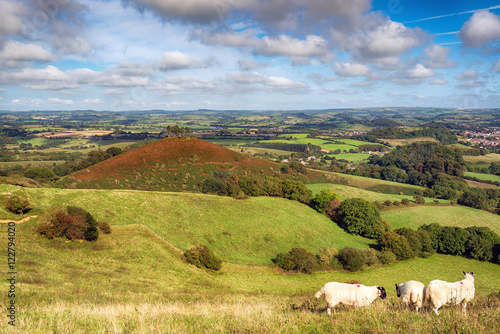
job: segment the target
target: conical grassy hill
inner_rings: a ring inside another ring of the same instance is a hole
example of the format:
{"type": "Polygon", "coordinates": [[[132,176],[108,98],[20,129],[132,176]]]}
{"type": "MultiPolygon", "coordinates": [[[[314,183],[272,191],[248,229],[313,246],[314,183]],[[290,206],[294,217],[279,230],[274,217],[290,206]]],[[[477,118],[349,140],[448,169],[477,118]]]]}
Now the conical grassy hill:
{"type": "Polygon", "coordinates": [[[242,154],[199,139],[183,137],[179,138],[167,138],[124,153],[72,174],[62,181],[62,185],[77,188],[115,189],[135,189],[153,191],[198,191],[201,183],[207,176],[211,176],[216,171],[223,170],[229,173],[257,175],[262,174],[271,175],[279,171],[278,164],[242,154]]]}

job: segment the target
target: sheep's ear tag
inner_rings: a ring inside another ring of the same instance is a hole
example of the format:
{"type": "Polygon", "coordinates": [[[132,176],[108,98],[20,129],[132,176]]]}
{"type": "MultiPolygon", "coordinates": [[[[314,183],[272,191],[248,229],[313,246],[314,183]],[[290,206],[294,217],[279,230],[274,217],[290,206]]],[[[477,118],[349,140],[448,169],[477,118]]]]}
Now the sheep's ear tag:
{"type": "Polygon", "coordinates": [[[358,283],[357,287],[359,288],[360,286],[358,283]]]}
{"type": "Polygon", "coordinates": [[[460,282],[461,285],[463,285],[463,282],[460,282]]]}

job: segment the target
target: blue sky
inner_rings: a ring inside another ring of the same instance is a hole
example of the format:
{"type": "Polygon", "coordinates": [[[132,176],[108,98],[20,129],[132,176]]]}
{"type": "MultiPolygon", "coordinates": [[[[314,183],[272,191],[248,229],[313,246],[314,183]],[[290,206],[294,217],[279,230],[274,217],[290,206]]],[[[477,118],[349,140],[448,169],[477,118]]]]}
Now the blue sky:
{"type": "Polygon", "coordinates": [[[0,110],[70,110],[83,109],[106,110],[146,110],[150,109],[189,110],[197,108],[275,110],[405,106],[421,106],[467,108],[500,107],[500,5],[499,1],[356,0],[43,0],[0,0],[0,110]]]}

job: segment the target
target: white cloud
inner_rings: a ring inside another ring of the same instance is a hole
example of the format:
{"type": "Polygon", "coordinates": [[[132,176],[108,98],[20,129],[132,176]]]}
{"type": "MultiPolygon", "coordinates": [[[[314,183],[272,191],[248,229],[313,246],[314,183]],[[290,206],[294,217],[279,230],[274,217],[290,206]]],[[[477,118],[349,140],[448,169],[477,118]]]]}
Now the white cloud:
{"type": "Polygon", "coordinates": [[[364,63],[369,62],[382,69],[396,69],[401,67],[400,58],[402,55],[406,54],[413,48],[420,46],[428,36],[418,28],[409,28],[398,22],[395,22],[383,17],[372,15],[373,19],[370,28],[366,32],[357,34],[340,41],[348,51],[352,51],[357,60],[364,63]]]}
{"type": "Polygon", "coordinates": [[[29,44],[22,43],[14,40],[10,40],[5,44],[3,48],[0,52],[0,59],[8,60],[21,61],[42,61],[46,62],[54,60],[51,52],[45,49],[39,45],[31,43],[29,44]]]}
{"type": "Polygon", "coordinates": [[[474,70],[472,71],[466,71],[462,72],[456,76],[456,79],[462,81],[478,80],[478,72],[474,70]]]}
{"type": "Polygon", "coordinates": [[[371,71],[369,67],[363,64],[357,64],[341,62],[337,62],[334,66],[334,69],[337,75],[341,77],[349,77],[364,76],[368,75],[372,72],[371,71]]]}
{"type": "Polygon", "coordinates": [[[63,100],[59,98],[50,98],[49,97],[48,102],[53,103],[69,105],[73,104],[73,101],[71,100],[63,100]]]}
{"type": "Polygon", "coordinates": [[[417,64],[413,69],[407,71],[407,77],[411,79],[419,79],[428,78],[436,75],[435,74],[434,70],[427,68],[421,64],[417,64]]]}
{"type": "Polygon", "coordinates": [[[259,42],[256,47],[255,53],[270,56],[278,56],[301,57],[312,57],[323,56],[329,53],[327,41],[322,37],[314,35],[308,35],[305,40],[300,40],[287,35],[280,35],[277,37],[264,36],[259,42]]]}
{"type": "Polygon", "coordinates": [[[257,72],[243,73],[228,73],[227,75],[228,81],[233,83],[245,85],[261,85],[274,88],[287,90],[290,89],[303,89],[308,88],[308,85],[304,83],[299,81],[295,81],[284,77],[268,76],[257,72]]]}
{"type": "Polygon", "coordinates": [[[435,85],[444,85],[448,84],[448,81],[443,79],[438,79],[430,81],[429,82],[430,84],[435,85]]]}
{"type": "Polygon", "coordinates": [[[312,57],[316,58],[321,62],[328,63],[335,59],[335,55],[331,51],[328,41],[322,37],[317,35],[307,35],[304,39],[300,39],[287,35],[281,34],[273,37],[265,36],[261,38],[257,38],[250,30],[243,33],[230,32],[226,33],[212,33],[205,31],[197,30],[192,37],[199,39],[204,43],[210,45],[222,45],[245,49],[257,55],[262,55],[270,57],[279,56],[289,57],[295,64],[309,64],[312,57]]]}
{"type": "Polygon", "coordinates": [[[162,58],[156,62],[157,68],[163,71],[167,71],[184,69],[193,68],[203,68],[211,66],[214,62],[214,58],[209,58],[203,61],[199,61],[186,54],[179,51],[175,51],[173,52],[167,52],[163,53],[162,58]]]}
{"type": "Polygon", "coordinates": [[[446,47],[439,45],[433,44],[424,50],[425,56],[423,62],[424,65],[431,68],[448,68],[457,66],[456,62],[449,59],[450,49],[446,47]]]}
{"type": "Polygon", "coordinates": [[[24,87],[39,90],[59,90],[79,87],[76,80],[55,66],[49,65],[45,68],[39,69],[34,69],[28,68],[17,71],[5,72],[0,72],[0,84],[15,84],[24,87]]]}
{"type": "Polygon", "coordinates": [[[485,45],[486,43],[495,41],[500,39],[500,17],[487,10],[475,12],[473,15],[463,26],[460,31],[459,35],[465,46],[470,47],[479,48],[485,45]]]}
{"type": "Polygon", "coordinates": [[[21,3],[12,1],[0,0],[0,35],[19,34],[23,32],[24,28],[23,17],[28,9],[21,3]]]}

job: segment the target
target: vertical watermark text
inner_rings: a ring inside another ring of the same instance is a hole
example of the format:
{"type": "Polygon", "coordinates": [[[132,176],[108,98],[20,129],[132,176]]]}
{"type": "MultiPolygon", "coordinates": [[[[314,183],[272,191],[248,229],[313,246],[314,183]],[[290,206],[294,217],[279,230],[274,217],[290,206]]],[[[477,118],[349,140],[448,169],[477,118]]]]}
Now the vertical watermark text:
{"type": "Polygon", "coordinates": [[[8,245],[7,254],[8,252],[7,261],[8,270],[7,275],[7,280],[9,283],[7,305],[6,304],[7,312],[8,324],[15,327],[16,321],[16,277],[17,273],[16,268],[16,224],[13,222],[8,222],[8,245]]]}

